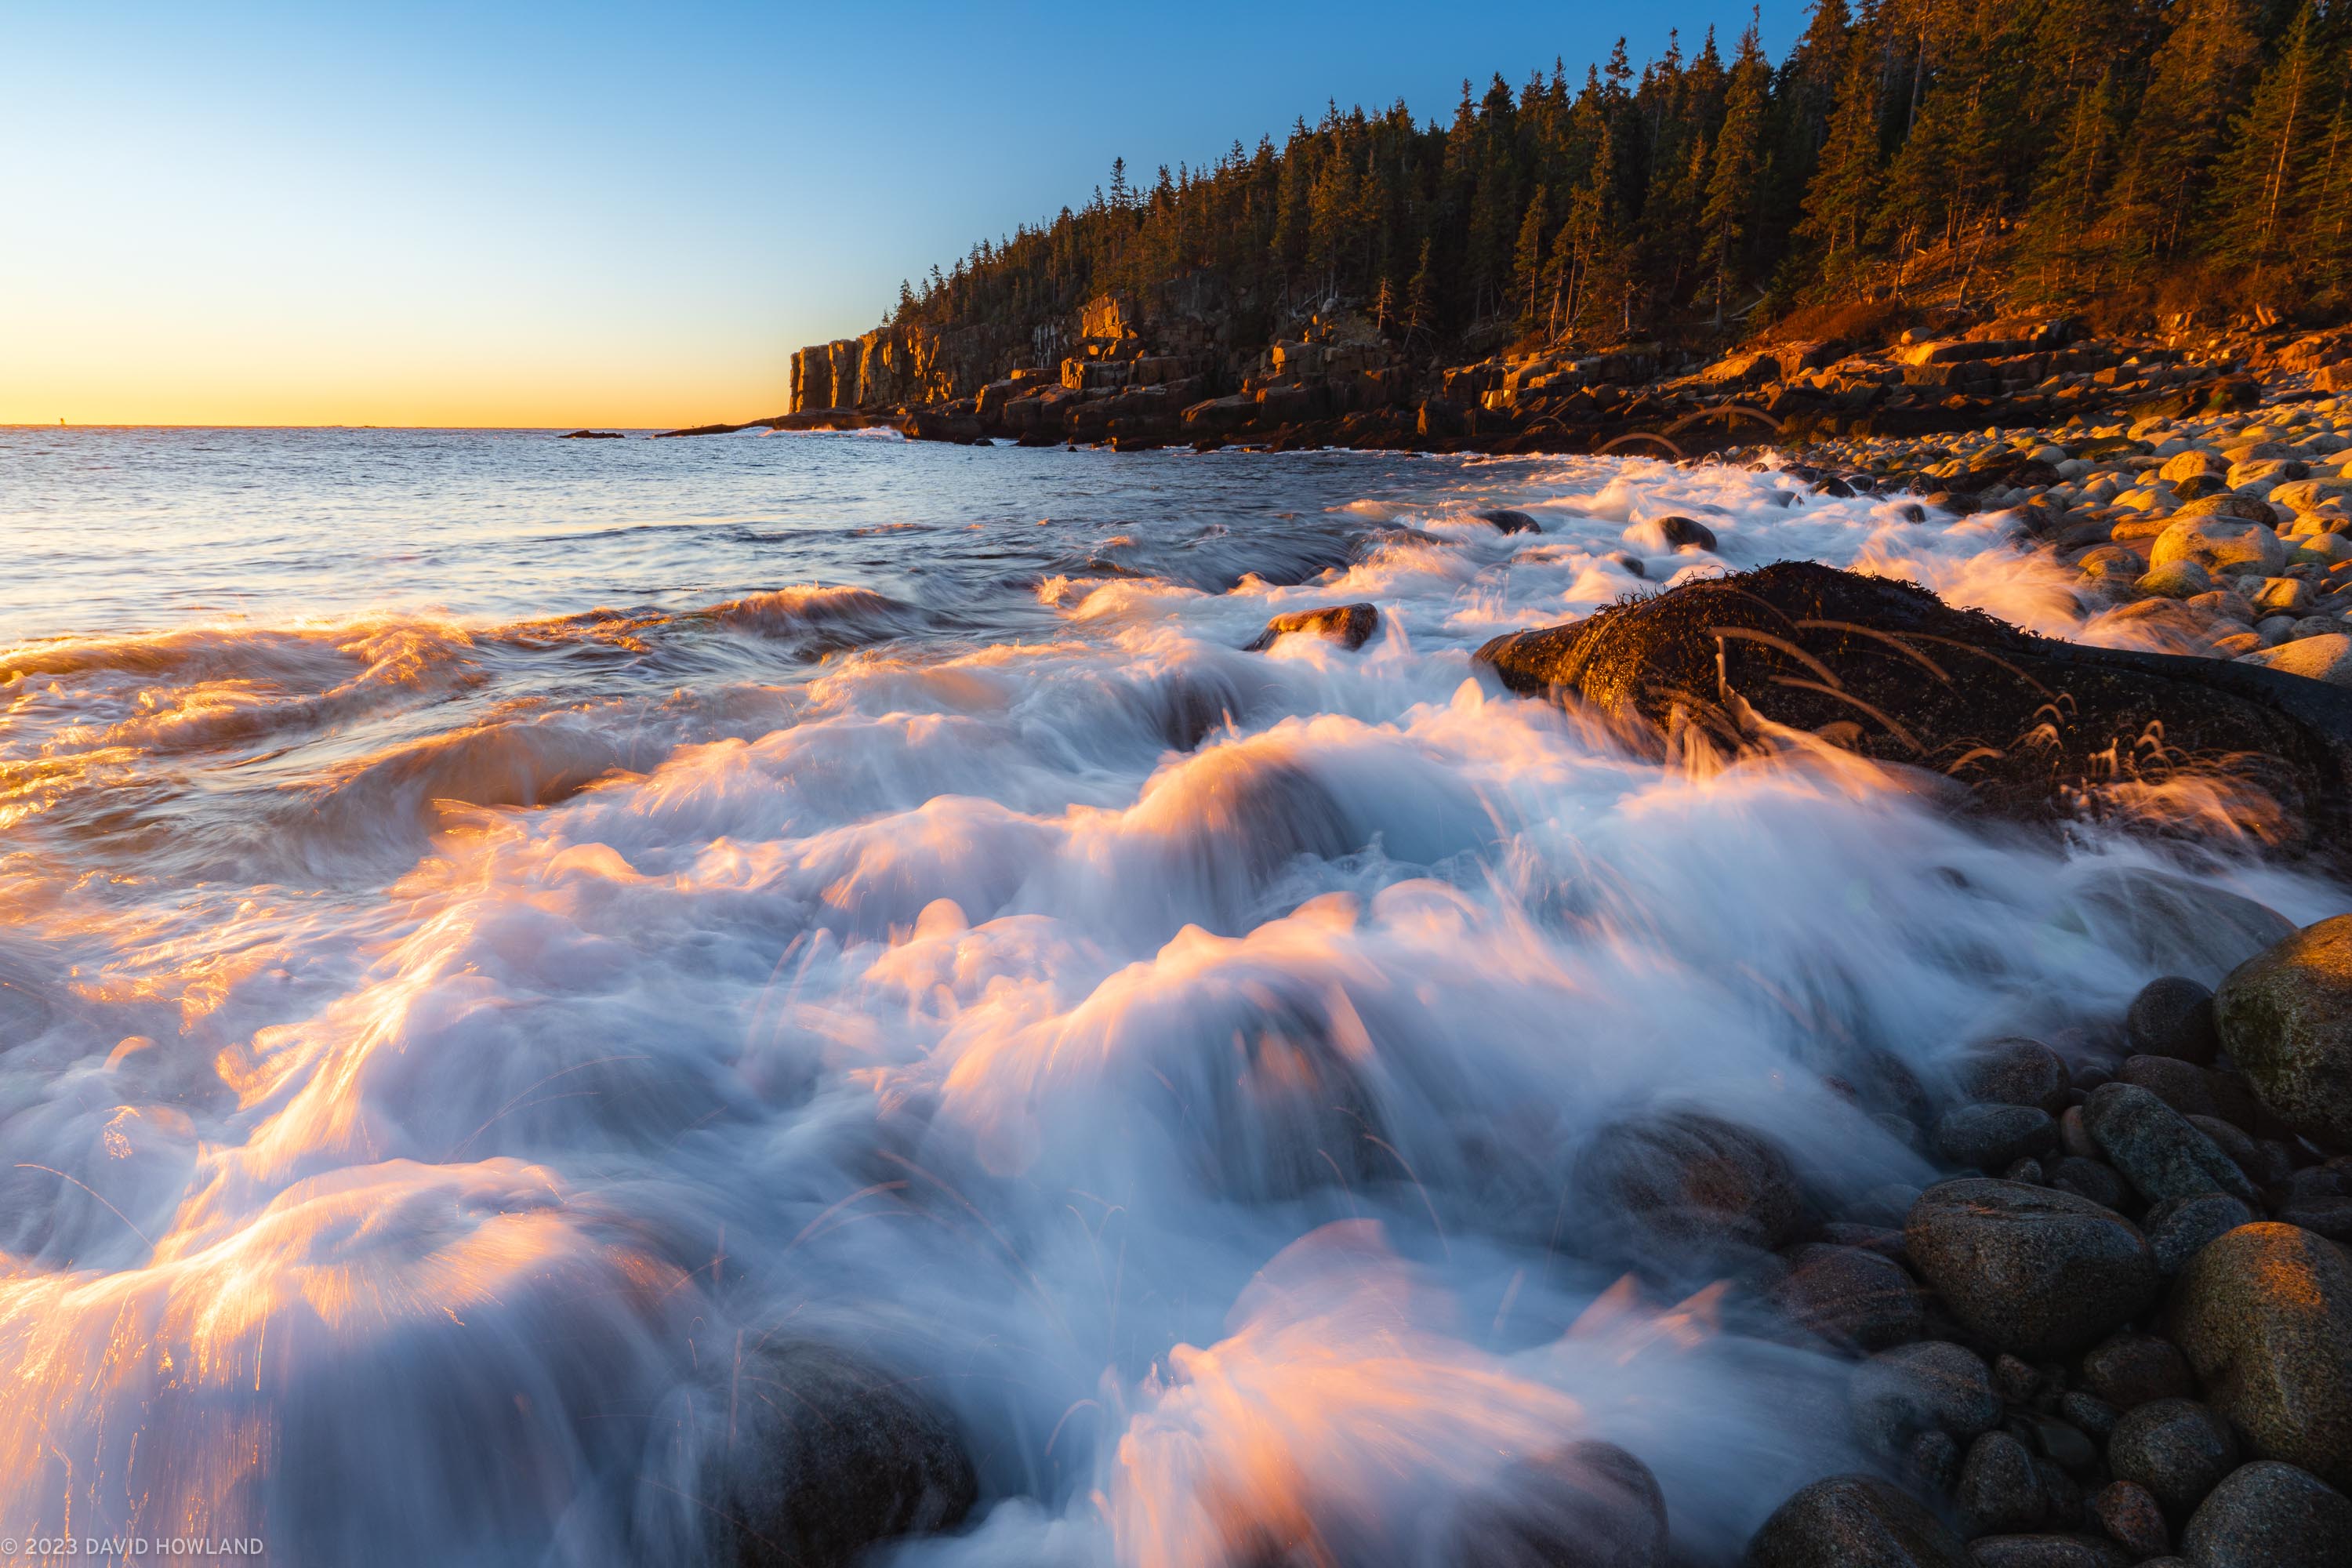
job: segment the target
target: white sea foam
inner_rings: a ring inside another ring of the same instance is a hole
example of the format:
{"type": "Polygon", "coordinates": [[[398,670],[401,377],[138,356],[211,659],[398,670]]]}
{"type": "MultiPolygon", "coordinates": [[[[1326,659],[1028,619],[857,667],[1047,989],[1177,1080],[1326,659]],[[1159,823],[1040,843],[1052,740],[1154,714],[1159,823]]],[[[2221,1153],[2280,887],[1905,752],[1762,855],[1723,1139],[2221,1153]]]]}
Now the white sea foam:
{"type": "MultiPolygon", "coordinates": [[[[1900,777],[1822,753],[1669,771],[1629,757],[1561,711],[1482,685],[1468,653],[1495,631],[1560,620],[1677,576],[1803,556],[1908,576],[2041,631],[2079,632],[2092,618],[2063,572],[2004,542],[2000,520],[1908,521],[1894,500],[1812,498],[1772,473],[1585,461],[1414,465],[1409,489],[1336,513],[1358,547],[1328,572],[1277,570],[1246,528],[1092,546],[1137,575],[1074,568],[1005,589],[1000,613],[1047,616],[1042,637],[935,638],[925,608],[863,587],[737,595],[703,611],[490,626],[399,618],[328,628],[216,627],[10,651],[5,807],[33,847],[0,856],[0,1137],[1,1533],[263,1535],[291,1563],[625,1563],[700,1537],[694,1500],[723,1469],[743,1347],[803,1337],[852,1347],[951,1411],[982,1467],[983,1507],[961,1534],[903,1548],[908,1562],[1201,1565],[1317,1540],[1338,1561],[1441,1562],[1446,1521],[1533,1460],[1585,1437],[1622,1444],[1657,1472],[1677,1536],[1725,1552],[1793,1485],[1847,1461],[1831,1355],[1753,1338],[1714,1298],[1647,1297],[1578,1251],[1576,1152],[1634,1108],[1692,1102],[1769,1132],[1824,1195],[1927,1177],[1929,1166],[1822,1082],[1858,1050],[1886,1052],[1931,1079],[1974,1037],[2102,1025],[2153,973],[2215,974],[2257,937],[2230,891],[2306,921],[2344,907],[2336,888],[2243,861],[2179,882],[2158,848],[2099,834],[2033,837],[1955,820],[1900,777]],[[1237,652],[1272,613],[1365,599],[1382,627],[1356,653],[1307,637],[1237,652]],[[562,696],[509,697],[515,660],[589,660],[562,696]],[[607,658],[681,670],[676,692],[604,690],[607,658]],[[1704,521],[1718,550],[1673,552],[1650,523],[1675,512],[1704,521]],[[1496,503],[1528,510],[1544,531],[1505,536],[1471,514],[1496,503]]],[[[1284,471],[1272,458],[1170,458],[1171,486],[1284,471]]]]}

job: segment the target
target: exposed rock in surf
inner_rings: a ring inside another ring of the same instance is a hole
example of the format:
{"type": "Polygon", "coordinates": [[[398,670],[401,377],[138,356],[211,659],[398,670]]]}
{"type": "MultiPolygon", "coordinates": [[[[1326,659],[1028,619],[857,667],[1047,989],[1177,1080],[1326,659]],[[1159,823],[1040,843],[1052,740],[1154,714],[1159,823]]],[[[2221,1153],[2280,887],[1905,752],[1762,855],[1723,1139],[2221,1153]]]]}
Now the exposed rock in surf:
{"type": "Polygon", "coordinates": [[[2226,1193],[2215,1191],[2168,1200],[2151,1206],[2144,1217],[2144,1227],[2160,1270],[2168,1279],[2177,1275],[2198,1252],[2215,1239],[2256,1218],[2248,1204],[2226,1193]]]}
{"type": "Polygon", "coordinates": [[[1546,1460],[1514,1467],[1503,1475],[1491,1496],[1481,1498],[1463,1510],[1451,1547],[1440,1560],[1465,1568],[1663,1568],[1667,1562],[1668,1528],[1664,1495],[1649,1468],[1622,1447],[1604,1442],[1583,1440],[1546,1460]]]}
{"type": "Polygon", "coordinates": [[[1506,535],[1522,532],[1542,532],[1541,528],[1530,515],[1523,511],[1508,509],[1496,509],[1479,511],[1475,515],[1506,535]]]}
{"type": "Polygon", "coordinates": [[[1848,1393],[1856,1433],[1874,1451],[1890,1456],[1901,1453],[1916,1433],[1933,1429],[1963,1442],[1995,1426],[2003,1411],[1983,1359],[1967,1347],[1948,1341],[1925,1341],[1894,1348],[1874,1356],[1856,1368],[1848,1393]]]}
{"type": "Polygon", "coordinates": [[[2126,1036],[2135,1052],[2206,1065],[2211,1062],[2219,1048],[2210,989],[2189,978],[2168,975],[2148,983],[2135,997],[2126,1015],[2126,1036]]]}
{"type": "Polygon", "coordinates": [[[1938,1290],[1959,1322],[1990,1342],[2024,1356],[2060,1355],[2082,1348],[2137,1315],[2155,1299],[2160,1282],[2153,1256],[2140,1233],[2121,1216],[2074,1195],[2007,1181],[1965,1178],[1930,1187],[1913,1208],[1906,1225],[1906,1251],[1923,1277],[1938,1290]]]}
{"type": "Polygon", "coordinates": [[[1769,1298],[1793,1326],[1844,1350],[1879,1351],[1917,1339],[1924,1321],[1916,1286],[1900,1264],[1872,1252],[1853,1247],[1810,1245],[1794,1249],[1790,1273],[1772,1288],[1769,1298]]]}
{"type": "Polygon", "coordinates": [[[2298,849],[2342,845],[2352,815],[2352,692],[2220,661],[2070,645],[2030,636],[1980,613],[1952,609],[1923,587],[1803,563],[1781,563],[1734,576],[1688,583],[1653,597],[1612,605],[1581,622],[1496,637],[1477,653],[1507,689],[1528,695],[1571,697],[1656,746],[1688,731],[1738,751],[1759,745],[1775,726],[1809,732],[1880,761],[1920,766],[1960,782],[1978,807],[2025,819],[2073,812],[2116,779],[2158,784],[2192,769],[2225,777],[2269,805],[2246,799],[2240,811],[2250,831],[2298,849]]]}
{"type": "Polygon", "coordinates": [[[1804,1488],[1784,1501],[1750,1540],[1745,1553],[1746,1568],[1969,1568],[1969,1557],[1958,1538],[1921,1504],[1883,1479],[1861,1474],[1831,1477],[1804,1488]]]}
{"type": "Polygon", "coordinates": [[[2206,1246],[2184,1268],[2169,1301],[2168,1331],[2198,1371],[2211,1404],[2247,1434],[2258,1454],[2298,1465],[2336,1486],[2352,1485],[2352,1261],[2337,1245],[2292,1226],[2268,1223],[2242,1226],[2206,1246]]]}
{"type": "Polygon", "coordinates": [[[844,1568],[877,1542],[948,1529],[961,1521],[978,1500],[974,1468],[951,1423],[908,1385],[842,1351],[802,1342],[769,1355],[742,1373],[734,1434],[735,1464],[722,1498],[710,1507],[730,1557],[741,1568],[844,1568]]]}
{"type": "Polygon", "coordinates": [[[1790,1237],[1803,1207],[1794,1170],[1778,1146],[1751,1130],[1696,1110],[1672,1110],[1634,1116],[1606,1128],[1587,1145],[1576,1163],[1575,1183],[1581,1203],[1595,1217],[1596,1241],[1605,1251],[1675,1270],[1706,1270],[1741,1252],[1774,1250],[1790,1237]]]}
{"type": "Polygon", "coordinates": [[[2338,916],[2304,930],[2231,972],[2217,993],[2213,1004],[2220,1039],[2266,1108],[2294,1130],[2331,1151],[2352,1150],[2352,916],[2338,916]]]}
{"type": "Polygon", "coordinates": [[[1269,619],[1260,635],[1244,647],[1245,651],[1265,651],[1284,635],[1313,634],[1351,651],[1361,647],[1376,631],[1380,620],[1377,608],[1367,602],[1279,615],[1269,619]]]}
{"type": "Polygon", "coordinates": [[[1970,1100],[2011,1107],[2035,1107],[2055,1117],[2067,1107],[2069,1081],[2064,1062],[2042,1041],[2012,1037],[1973,1047],[1963,1060],[1959,1074],[1961,1092],[1970,1100]]]}
{"type": "Polygon", "coordinates": [[[621,433],[580,429],[567,434],[560,438],[572,440],[585,439],[620,439],[624,438],[621,433]]]}

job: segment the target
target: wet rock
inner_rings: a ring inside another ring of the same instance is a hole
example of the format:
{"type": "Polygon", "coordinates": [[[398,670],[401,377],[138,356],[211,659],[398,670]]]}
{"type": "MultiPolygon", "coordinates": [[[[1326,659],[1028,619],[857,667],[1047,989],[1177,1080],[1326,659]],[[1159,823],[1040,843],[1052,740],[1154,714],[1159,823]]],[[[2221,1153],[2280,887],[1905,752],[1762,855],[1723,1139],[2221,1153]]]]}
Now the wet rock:
{"type": "Polygon", "coordinates": [[[1956,1440],[1943,1431],[1928,1430],[1914,1434],[1903,1456],[1903,1474],[1916,1491],[1933,1496],[1944,1496],[1957,1484],[1963,1456],[1956,1440]]]}
{"type": "Polygon", "coordinates": [[[1969,1559],[1960,1542],[1921,1504],[1878,1478],[1858,1475],[1830,1477],[1801,1489],[1780,1505],[1749,1541],[1744,1559],[1747,1568],[1968,1568],[1969,1559]]]}
{"type": "Polygon", "coordinates": [[[1750,1130],[1696,1110],[1670,1110],[1639,1115],[1612,1125],[1589,1142],[1576,1163],[1576,1187],[1591,1208],[1602,1249],[1675,1269],[1704,1271],[1731,1253],[1774,1250],[1788,1240],[1802,1210],[1796,1173],[1777,1144],[1750,1130]]]}
{"type": "Polygon", "coordinates": [[[1770,1290],[1770,1298],[1793,1324],[1836,1345],[1876,1352],[1917,1339],[1923,1324],[1922,1310],[1915,1284],[1900,1265],[1873,1252],[1849,1247],[1817,1245],[1799,1247],[1791,1258],[1791,1270],[1770,1290]]]}
{"type": "Polygon", "coordinates": [[[1958,1107],[1939,1120],[1932,1135],[1937,1153],[1951,1163],[1997,1172],[2017,1162],[2056,1152],[2057,1124],[2046,1111],[2029,1106],[1983,1103],[1958,1107]]]}
{"type": "Polygon", "coordinates": [[[1634,733],[1664,738],[1685,722],[1735,751],[1769,744],[1767,722],[1817,733],[1872,757],[1950,774],[1979,808],[2033,819],[2075,811],[2153,722],[2188,764],[2228,774],[2237,786],[2276,802],[2290,848],[2344,842],[2352,765],[2352,694],[2223,661],[2084,647],[2032,637],[1980,614],[1953,610],[1920,587],[1801,563],[1782,563],[1734,576],[1688,583],[1650,598],[1614,605],[1578,623],[1497,637],[1477,654],[1508,689],[1531,695],[1570,695],[1634,733]],[[2072,717],[2045,730],[2053,701],[2072,717]]]}
{"type": "Polygon", "coordinates": [[[2279,1221],[2321,1236],[2340,1245],[2352,1245],[2352,1197],[2334,1196],[2292,1197],[2277,1208],[2274,1217],[2279,1221]]]}
{"type": "Polygon", "coordinates": [[[2120,1414],[2114,1405],[2094,1394],[2079,1390],[2072,1390],[2061,1395],[2058,1405],[2061,1414],[2067,1421],[2095,1440],[2104,1441],[2111,1432],[2120,1414]]]}
{"type": "Polygon", "coordinates": [[[2085,1352],[2082,1360],[2083,1382],[2092,1394],[2124,1411],[2154,1400],[2189,1397],[2195,1391],[2194,1378],[2186,1356],[2172,1342],[2151,1335],[2124,1331],[2111,1336],[2085,1352]]]}
{"type": "Polygon", "coordinates": [[[2154,1258],[2139,1233],[2119,1215],[2072,1194],[1986,1179],[1959,1179],[1929,1188],[1912,1210],[1906,1226],[1906,1250],[1914,1265],[1970,1331],[2013,1352],[2029,1356],[2063,1354],[2087,1345],[2147,1308],[2159,1283],[2154,1258]]]}
{"type": "Polygon", "coordinates": [[[1991,1370],[1994,1388],[2005,1402],[2021,1405],[2030,1402],[2039,1391],[2042,1384],[2042,1374],[2029,1363],[2015,1355],[2004,1353],[1995,1357],[1991,1370]]]}
{"type": "Polygon", "coordinates": [[[2172,1540],[2159,1502],[2147,1489],[2128,1480],[2116,1480],[2099,1490],[2091,1500],[2092,1511],[2105,1533],[2138,1557],[2160,1556],[2169,1551],[2172,1540]]]}
{"type": "Polygon", "coordinates": [[[2084,1105],[2085,1125],[2109,1163],[2150,1203],[2210,1192],[2224,1192],[2250,1202],[2256,1196],[2251,1183],[2211,1141],[2151,1091],[2137,1085],[2116,1082],[2094,1090],[2084,1105]]]}
{"type": "Polygon", "coordinates": [[[1585,1440],[1540,1463],[1517,1466],[1506,1472],[1494,1491],[1465,1507],[1444,1561],[1472,1568],[1663,1568],[1668,1559],[1665,1501],[1653,1473],[1635,1456],[1612,1444],[1585,1440]]]}
{"type": "Polygon", "coordinates": [[[2109,1541],[2084,1535],[2050,1533],[1996,1536],[1971,1541],[1968,1549],[1974,1568],[2130,1568],[2131,1557],[2109,1541]]]}
{"type": "Polygon", "coordinates": [[[732,1476],[725,1503],[714,1515],[736,1526],[726,1555],[742,1568],[805,1568],[807,1564],[845,1565],[878,1541],[948,1529],[964,1519],[978,1499],[977,1476],[950,1423],[907,1385],[845,1352],[816,1344],[797,1344],[768,1357],[754,1375],[748,1372],[735,1451],[758,1457],[732,1476]]]}
{"type": "Polygon", "coordinates": [[[2184,1116],[2214,1116],[2220,1114],[2213,1073],[2190,1062],[2166,1057],[2137,1055],[2127,1058],[2118,1068],[2116,1080],[2147,1089],[2184,1116]]]}
{"type": "Polygon", "coordinates": [[[2291,1226],[2261,1222],[2238,1227],[2206,1246],[2183,1268],[2169,1301],[2169,1337],[2182,1348],[2203,1383],[2211,1404],[2250,1436],[2256,1453],[2298,1465],[2333,1485],[2352,1484],[2352,1259],[2336,1244],[2291,1226]]]}
{"type": "Polygon", "coordinates": [[[2338,916],[2306,928],[2233,970],[2216,992],[2214,1006],[2220,1040],[2264,1107],[2290,1127],[2329,1151],[2352,1150],[2352,916],[2338,916]]]}
{"type": "Polygon", "coordinates": [[[2276,1461],[2257,1461],[2239,1468],[2214,1488],[2182,1532],[2182,1554],[2198,1568],[2341,1568],[2352,1552],[2352,1500],[2304,1469],[2276,1461]]]}
{"type": "Polygon", "coordinates": [[[2290,1166],[2284,1145],[2254,1139],[2233,1121],[2191,1114],[2186,1119],[2210,1140],[2259,1188],[2272,1186],[2286,1179],[2290,1166]]]}
{"type": "Polygon", "coordinates": [[[1965,1440],[1990,1430],[2000,1421],[2001,1409],[1984,1361],[1964,1346],[1946,1341],[1928,1341],[1898,1347],[1874,1356],[1855,1369],[1849,1392],[1857,1434],[1878,1453],[1899,1453],[1910,1435],[1924,1429],[1938,1430],[1965,1440]]]}
{"type": "Polygon", "coordinates": [[[1716,546],[1716,536],[1703,525],[1687,517],[1667,516],[1641,521],[1628,528],[1622,536],[1630,548],[1651,554],[1671,554],[1713,550],[1716,546]]]}
{"type": "Polygon", "coordinates": [[[1977,1437],[1968,1450],[1953,1498],[1962,1530],[1970,1537],[2032,1530],[2042,1522],[2046,1509],[2046,1499],[2030,1451],[2016,1437],[1997,1430],[1977,1437]]]}
{"type": "Polygon", "coordinates": [[[2211,1489],[2238,1464],[2237,1445],[2226,1421],[2209,1406],[2186,1399],[2163,1399],[2138,1405],[2120,1417],[2108,1443],[2107,1458],[2114,1475],[2145,1488],[2175,1519],[2185,1519],[2211,1489]]]}
{"type": "Polygon", "coordinates": [[[2069,1192],[2108,1209],[2120,1209],[2129,1195],[2121,1176],[2110,1166],[2098,1160],[2070,1155],[2058,1161],[2050,1173],[2049,1184],[2059,1190],[2069,1192]]]}
{"type": "Polygon", "coordinates": [[[2214,1239],[2255,1219],[2249,1205],[2226,1193],[2207,1193],[2169,1200],[2153,1206],[2143,1218],[2143,1227],[2157,1258],[2159,1270],[2168,1278],[2178,1274],[2192,1257],[2214,1239]]]}
{"type": "Polygon", "coordinates": [[[1311,633],[1351,651],[1361,647],[1376,631],[1380,620],[1377,607],[1366,602],[1280,615],[1271,617],[1259,636],[1244,647],[1244,651],[1263,651],[1271,647],[1281,636],[1311,633]]]}
{"type": "Polygon", "coordinates": [[[1530,515],[1523,511],[1507,509],[1478,511],[1475,515],[1506,535],[1522,532],[1541,533],[1541,528],[1530,515]]]}
{"type": "Polygon", "coordinates": [[[2012,1107],[2035,1107],[2053,1116],[2066,1109],[2069,1076],[2063,1060],[2045,1044],[2030,1038],[2011,1037],[1973,1048],[1964,1059],[1958,1073],[1958,1089],[1966,1100],[2012,1107]]]}
{"type": "Polygon", "coordinates": [[[2097,1450],[2084,1433],[2065,1421],[2045,1415],[2032,1415],[2026,1417],[2032,1428],[2039,1452],[2067,1470],[2076,1472],[2087,1470],[2097,1461],[2097,1450]]]}
{"type": "MultiPolygon", "coordinates": [[[[2069,1156],[2095,1160],[2099,1152],[2083,1122],[2080,1104],[2072,1104],[2060,1118],[2062,1147],[2069,1156]]],[[[2074,1087],[2084,1095],[2109,1079],[2102,1071],[2097,1082],[2084,1082],[2079,1076],[2074,1087]]]]}

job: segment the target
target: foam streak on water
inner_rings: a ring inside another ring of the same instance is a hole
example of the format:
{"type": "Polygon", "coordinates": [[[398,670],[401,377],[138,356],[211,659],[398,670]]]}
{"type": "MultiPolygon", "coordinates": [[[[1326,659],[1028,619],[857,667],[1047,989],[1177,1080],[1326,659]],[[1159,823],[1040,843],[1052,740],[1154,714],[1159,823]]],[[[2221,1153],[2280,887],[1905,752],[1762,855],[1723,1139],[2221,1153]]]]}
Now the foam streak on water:
{"type": "Polygon", "coordinates": [[[1314,1539],[1338,1562],[1429,1561],[1435,1521],[1573,1438],[1620,1443],[1656,1471],[1678,1539],[1719,1554],[1798,1483],[1852,1460],[1833,1415],[1840,1363],[1724,1322],[1716,1298],[1636,1289],[1580,1253],[1574,1155],[1597,1129],[1651,1103],[1697,1104],[1770,1132],[1825,1194],[1926,1177],[1928,1167],[1821,1081],[1864,1047],[1933,1076],[1970,1038],[2097,1025],[2156,973],[2215,975],[2231,956],[2199,910],[2228,889],[2305,921],[2342,908],[2338,890],[2212,846],[2191,877],[2145,844],[2089,833],[2030,837],[1955,820],[1903,778],[1826,754],[1659,767],[1473,673],[1476,644],[1691,574],[1799,555],[1908,576],[2042,632],[2087,635],[2068,575],[2007,545],[1999,520],[1906,523],[1896,501],[1808,498],[1778,475],[1628,462],[935,450],[826,437],[637,444],[456,435],[0,432],[0,475],[21,565],[0,602],[0,1534],[260,1536],[289,1563],[688,1561],[734,1449],[746,1355],[802,1340],[850,1347],[953,1414],[980,1468],[984,1503],[963,1533],[904,1548],[908,1561],[1203,1567],[1314,1539]],[[1300,637],[1238,652],[1271,614],[1361,599],[1382,626],[1360,653],[1300,637]],[[1699,516],[1720,551],[1664,554],[1649,521],[1699,516]],[[1544,531],[1504,537],[1471,511],[1522,506],[1544,531]]]}

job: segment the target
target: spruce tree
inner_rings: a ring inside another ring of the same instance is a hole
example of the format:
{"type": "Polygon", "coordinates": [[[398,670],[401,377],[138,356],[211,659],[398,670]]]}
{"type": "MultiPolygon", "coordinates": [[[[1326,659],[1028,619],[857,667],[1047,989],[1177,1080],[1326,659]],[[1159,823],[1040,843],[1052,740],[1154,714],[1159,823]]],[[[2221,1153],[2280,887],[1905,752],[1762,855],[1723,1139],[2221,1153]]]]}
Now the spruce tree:
{"type": "Polygon", "coordinates": [[[1851,42],[1816,174],[1805,192],[1800,237],[1821,248],[1820,276],[1831,287],[1843,287],[1864,264],[1863,240],[1870,226],[1880,184],[1880,67],[1877,38],[1859,30],[1851,42]]]}
{"type": "Polygon", "coordinates": [[[1722,322],[1729,293],[1745,280],[1747,258],[1744,247],[1753,218],[1760,184],[1769,74],[1753,26],[1744,37],[1726,94],[1722,130],[1717,136],[1701,223],[1704,237],[1698,259],[1713,273],[1714,321],[1722,322]]]}
{"type": "Polygon", "coordinates": [[[2251,0],[2180,0],[2170,30],[2151,62],[2149,80],[2134,121],[2109,216],[2119,256],[2140,265],[2180,251],[2246,77],[2257,59],[2258,41],[2252,30],[2251,0]]]}
{"type": "Polygon", "coordinates": [[[2211,199],[2213,253],[2229,259],[2258,266],[2284,261],[2289,241],[2290,203],[2307,169],[2310,151],[2321,127],[2315,107],[2324,72],[2313,8],[2307,2],[2297,15],[2274,62],[2261,79],[2247,110],[2234,123],[2232,143],[2221,166],[2211,199]]]}
{"type": "Polygon", "coordinates": [[[1518,307],[1518,326],[1523,332],[1531,330],[1537,318],[1538,303],[1542,279],[1543,241],[1546,231],[1549,190],[1539,184],[1533,193],[1518,229],[1513,258],[1513,297],[1518,307]]]}

